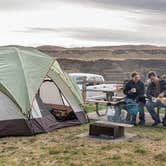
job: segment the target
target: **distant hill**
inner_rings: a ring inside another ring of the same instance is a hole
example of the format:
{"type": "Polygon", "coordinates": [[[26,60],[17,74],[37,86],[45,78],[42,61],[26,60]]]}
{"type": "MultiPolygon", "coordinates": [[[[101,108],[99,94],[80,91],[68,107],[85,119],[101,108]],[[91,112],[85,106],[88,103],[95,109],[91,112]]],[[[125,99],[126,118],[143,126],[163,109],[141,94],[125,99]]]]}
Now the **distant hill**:
{"type": "Polygon", "coordinates": [[[55,46],[43,46],[37,47],[37,49],[54,57],[58,60],[61,66],[65,71],[70,72],[88,72],[92,73],[101,74],[107,79],[105,80],[121,81],[129,78],[130,72],[135,71],[139,71],[145,80],[146,74],[149,70],[154,70],[158,72],[158,74],[162,74],[166,73],[166,47],[160,47],[148,45],[125,45],[123,46],[116,46],[94,47],[68,48],[59,47],[55,46]]]}
{"type": "Polygon", "coordinates": [[[166,59],[166,47],[160,47],[148,45],[125,45],[123,46],[114,46],[96,47],[92,47],[72,48],[66,48],[54,46],[42,46],[38,47],[39,50],[57,58],[66,59],[72,59],[85,60],[87,61],[92,60],[107,59],[114,60],[135,59],[166,59]]]}

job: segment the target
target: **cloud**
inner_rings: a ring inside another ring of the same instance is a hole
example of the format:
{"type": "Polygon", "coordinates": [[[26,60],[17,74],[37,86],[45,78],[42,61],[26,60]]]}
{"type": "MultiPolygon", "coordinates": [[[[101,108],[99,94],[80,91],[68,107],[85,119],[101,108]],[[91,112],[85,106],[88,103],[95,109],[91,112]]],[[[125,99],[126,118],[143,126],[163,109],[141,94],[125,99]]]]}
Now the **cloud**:
{"type": "Polygon", "coordinates": [[[14,11],[12,10],[19,11],[17,10],[21,11],[26,10],[30,11],[34,9],[37,9],[38,11],[39,7],[43,7],[44,10],[44,6],[51,4],[51,5],[55,5],[59,2],[60,2],[59,0],[55,1],[56,0],[0,0],[0,10],[3,11],[14,11]]]}
{"type": "Polygon", "coordinates": [[[138,23],[138,24],[147,26],[151,26],[153,29],[158,28],[160,28],[164,30],[165,33],[166,19],[166,15],[158,14],[152,14],[150,15],[144,15],[144,17],[142,17],[138,23]]]}
{"type": "MultiPolygon", "coordinates": [[[[70,39],[75,39],[78,41],[109,42],[120,42],[127,43],[125,42],[136,43],[145,43],[152,44],[150,43],[165,44],[166,42],[166,29],[165,31],[166,19],[165,13],[166,9],[166,0],[83,0],[28,0],[28,1],[22,0],[0,0],[0,11],[23,11],[24,14],[28,19],[24,22],[22,18],[18,17],[16,12],[14,17],[9,17],[9,13],[3,13],[10,19],[5,19],[4,23],[2,27],[0,27],[3,30],[9,29],[10,33],[12,28],[18,30],[12,32],[23,33],[32,38],[37,34],[42,36],[42,34],[49,35],[56,35],[61,36],[70,39]],[[6,20],[8,20],[10,26],[7,27],[6,20]],[[31,28],[23,28],[28,26],[31,28]],[[49,28],[42,28],[47,26],[49,28]],[[26,10],[29,12],[24,12],[26,10]],[[54,8],[57,7],[57,10],[54,8]]],[[[14,14],[11,12],[12,16],[14,14]]]]}
{"type": "Polygon", "coordinates": [[[3,10],[22,10],[27,9],[31,10],[31,9],[39,7],[41,5],[46,5],[51,3],[52,5],[56,5],[57,3],[61,3],[63,2],[73,4],[79,4],[85,6],[89,6],[98,8],[111,9],[117,9],[122,10],[120,9],[131,10],[139,10],[137,11],[151,10],[159,12],[165,12],[166,10],[166,1],[164,0],[83,0],[85,1],[79,0],[37,0],[27,0],[29,1],[21,0],[0,0],[0,9],[3,10]]]}
{"type": "Polygon", "coordinates": [[[33,6],[32,3],[32,1],[30,0],[31,1],[17,0],[0,0],[0,9],[6,11],[11,10],[15,10],[28,8],[32,6],[33,6]]]}
{"type": "Polygon", "coordinates": [[[135,31],[130,31],[124,30],[126,31],[120,30],[109,29],[99,28],[93,28],[87,27],[73,28],[67,27],[69,28],[49,28],[34,27],[30,28],[25,29],[27,30],[19,31],[16,32],[32,33],[47,33],[45,34],[51,33],[56,35],[57,34],[58,34],[64,37],[70,38],[87,41],[109,42],[122,42],[141,43],[158,44],[162,44],[166,43],[166,35],[164,35],[161,33],[154,33],[152,36],[152,33],[141,32],[135,31]]]}
{"type": "Polygon", "coordinates": [[[101,0],[83,0],[85,1],[79,0],[61,0],[61,1],[70,3],[74,3],[83,5],[97,7],[97,8],[114,9],[125,9],[134,11],[135,10],[142,11],[147,10],[151,10],[159,12],[165,12],[166,10],[166,1],[164,0],[101,0]]]}

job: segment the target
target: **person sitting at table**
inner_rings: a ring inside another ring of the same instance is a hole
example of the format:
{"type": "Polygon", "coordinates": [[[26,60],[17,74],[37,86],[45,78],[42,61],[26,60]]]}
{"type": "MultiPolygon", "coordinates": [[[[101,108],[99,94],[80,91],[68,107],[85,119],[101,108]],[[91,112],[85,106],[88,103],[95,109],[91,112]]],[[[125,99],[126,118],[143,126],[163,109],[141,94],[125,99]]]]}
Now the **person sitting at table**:
{"type": "Polygon", "coordinates": [[[166,107],[166,100],[165,102],[166,94],[166,80],[162,79],[157,76],[156,72],[152,71],[151,70],[148,74],[148,78],[150,79],[150,82],[147,89],[147,96],[151,98],[147,103],[146,105],[147,109],[151,116],[154,121],[155,122],[151,125],[154,126],[155,126],[162,122],[161,121],[159,116],[155,111],[155,107],[161,108],[162,107],[166,107]]]}
{"type": "Polygon", "coordinates": [[[127,114],[126,121],[128,123],[132,123],[130,124],[136,125],[136,119],[138,110],[139,112],[139,116],[140,122],[138,123],[143,125],[145,123],[144,112],[145,100],[144,96],[145,88],[144,83],[140,80],[140,76],[137,72],[133,72],[131,75],[131,80],[128,81],[124,87],[124,94],[126,95],[125,99],[125,103],[124,104],[120,104],[115,107],[115,115],[118,116],[118,113],[120,117],[121,109],[123,109],[127,110],[127,114]]]}

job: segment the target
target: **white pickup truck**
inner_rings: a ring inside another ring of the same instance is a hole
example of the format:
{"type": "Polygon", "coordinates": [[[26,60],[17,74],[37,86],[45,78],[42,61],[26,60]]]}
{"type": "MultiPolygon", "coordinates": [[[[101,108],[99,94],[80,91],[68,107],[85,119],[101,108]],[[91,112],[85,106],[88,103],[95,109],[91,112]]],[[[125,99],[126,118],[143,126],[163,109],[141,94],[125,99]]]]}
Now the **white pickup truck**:
{"type": "Polygon", "coordinates": [[[96,91],[97,92],[93,91],[90,90],[106,89],[116,89],[117,85],[118,84],[104,84],[104,77],[101,75],[86,73],[69,73],[69,75],[76,83],[80,89],[81,91],[82,89],[82,83],[84,80],[89,81],[91,82],[87,84],[87,99],[104,99],[106,98],[106,94],[102,92],[96,91]]]}

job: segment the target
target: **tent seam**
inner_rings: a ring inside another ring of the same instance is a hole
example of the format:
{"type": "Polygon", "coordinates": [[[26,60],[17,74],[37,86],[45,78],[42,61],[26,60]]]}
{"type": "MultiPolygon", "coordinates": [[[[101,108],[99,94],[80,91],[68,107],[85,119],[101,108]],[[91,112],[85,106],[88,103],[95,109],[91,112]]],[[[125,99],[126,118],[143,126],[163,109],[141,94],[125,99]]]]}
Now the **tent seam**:
{"type": "MultiPolygon", "coordinates": [[[[80,104],[81,105],[83,106],[83,103],[80,102],[77,96],[78,95],[74,95],[76,94],[71,90],[71,86],[70,86],[67,84],[66,84],[69,89],[70,89],[72,93],[76,98],[77,100],[80,104]]],[[[57,72],[57,73],[61,78],[64,82],[64,80],[62,76],[61,76],[60,72],[57,72]]],[[[64,73],[62,70],[62,74],[65,75],[64,73]]],[[[54,72],[55,72],[53,68],[52,70],[54,72]]],[[[65,78],[67,81],[66,77],[66,75],[65,78]]]]}
{"type": "MultiPolygon", "coordinates": [[[[53,58],[53,62],[50,62],[48,70],[45,75],[40,85],[39,86],[39,87],[37,91],[38,93],[38,90],[39,90],[41,86],[44,81],[44,80],[48,74],[55,61],[53,58]]],[[[37,93],[35,93],[35,97],[34,95],[31,105],[30,103],[30,113],[32,110],[33,103],[37,94],[37,93]]]]}
{"type": "MultiPolygon", "coordinates": [[[[24,80],[26,88],[26,91],[28,95],[29,102],[30,101],[29,95],[28,89],[27,82],[25,75],[24,69],[22,63],[23,63],[19,50],[15,47],[10,47],[12,48],[16,51],[20,61],[20,66],[21,64],[22,71],[24,75],[24,80]]],[[[29,103],[30,106],[30,102],[29,103]]],[[[25,109],[25,111],[26,111],[26,110],[25,109]]],[[[28,109],[28,111],[29,111],[29,110],[28,109]]]]}
{"type": "MultiPolygon", "coordinates": [[[[71,93],[75,98],[77,102],[79,102],[78,106],[79,105],[84,106],[82,104],[82,102],[81,104],[77,97],[72,91],[70,87],[65,83],[67,87],[68,87],[71,92],[71,93]]],[[[53,73],[50,72],[51,76],[52,74],[52,77],[55,71],[52,70],[53,73]]],[[[61,78],[63,77],[60,77],[62,81],[65,81],[61,78]]],[[[55,82],[54,79],[53,81],[55,82]]],[[[81,107],[81,109],[82,109],[82,108],[81,107]]]]}

